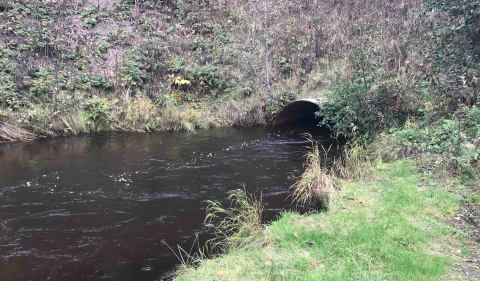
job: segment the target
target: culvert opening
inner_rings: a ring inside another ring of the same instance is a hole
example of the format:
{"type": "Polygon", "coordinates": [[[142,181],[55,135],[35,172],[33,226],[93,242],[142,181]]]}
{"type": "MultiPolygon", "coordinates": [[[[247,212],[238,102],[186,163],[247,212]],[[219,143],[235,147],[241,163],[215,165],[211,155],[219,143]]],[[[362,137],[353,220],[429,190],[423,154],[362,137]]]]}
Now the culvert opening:
{"type": "Polygon", "coordinates": [[[313,140],[320,148],[320,152],[322,160],[321,162],[326,164],[328,168],[333,167],[334,159],[337,159],[340,155],[340,148],[345,144],[344,140],[332,137],[332,131],[326,126],[318,126],[322,119],[317,117],[316,114],[321,108],[322,102],[314,99],[300,99],[292,102],[282,108],[278,113],[273,124],[274,127],[282,127],[292,132],[299,133],[305,137],[306,133],[308,141],[313,140]]]}
{"type": "Polygon", "coordinates": [[[315,114],[320,108],[318,101],[314,99],[300,99],[292,102],[282,108],[277,115],[272,126],[293,125],[299,127],[317,127],[320,120],[315,114]]]}

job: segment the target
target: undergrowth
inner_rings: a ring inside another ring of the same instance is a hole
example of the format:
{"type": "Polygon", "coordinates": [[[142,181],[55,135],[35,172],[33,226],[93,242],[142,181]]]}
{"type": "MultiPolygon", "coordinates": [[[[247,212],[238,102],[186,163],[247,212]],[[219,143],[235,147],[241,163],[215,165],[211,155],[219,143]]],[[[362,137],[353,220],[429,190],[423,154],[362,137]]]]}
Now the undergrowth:
{"type": "Polygon", "coordinates": [[[231,200],[231,206],[224,208],[220,202],[214,201],[208,201],[207,212],[205,223],[206,226],[212,228],[216,237],[208,241],[207,245],[213,250],[227,251],[232,249],[261,247],[267,243],[263,235],[262,214],[264,207],[260,198],[258,199],[252,195],[247,193],[245,189],[230,190],[228,199],[231,200]]]}
{"type": "Polygon", "coordinates": [[[293,189],[292,200],[298,204],[307,205],[312,203],[325,209],[333,207],[337,191],[339,190],[339,184],[334,172],[333,167],[328,167],[326,161],[328,151],[323,147],[323,153],[320,152],[318,143],[312,140],[311,136],[307,136],[307,138],[311,144],[310,151],[306,155],[304,165],[304,171],[300,178],[290,187],[293,189]]]}
{"type": "Polygon", "coordinates": [[[448,184],[434,185],[423,183],[411,169],[415,164],[411,161],[399,161],[389,164],[380,164],[375,167],[372,177],[364,182],[352,181],[345,181],[334,212],[311,213],[305,216],[289,212],[284,213],[281,218],[265,228],[263,234],[269,242],[262,247],[245,249],[239,248],[230,249],[228,254],[212,259],[204,260],[198,268],[188,268],[180,270],[175,280],[334,280],[453,280],[459,278],[458,272],[451,266],[463,258],[451,245],[452,240],[458,241],[464,238],[464,234],[457,231],[455,237],[450,235],[455,232],[445,221],[445,217],[450,218],[454,216],[461,200],[461,185],[455,179],[448,184]]]}
{"type": "Polygon", "coordinates": [[[265,115],[262,109],[262,101],[257,98],[250,98],[239,100],[230,100],[224,106],[217,103],[201,103],[177,105],[170,100],[166,100],[163,105],[156,105],[149,99],[141,96],[122,101],[117,99],[111,100],[103,98],[94,97],[77,106],[67,106],[55,108],[51,106],[33,105],[23,111],[1,110],[5,124],[9,123],[8,134],[5,125],[2,126],[4,134],[0,136],[1,140],[11,141],[22,140],[31,140],[41,137],[50,137],[72,135],[83,133],[113,131],[132,131],[141,132],[164,131],[192,131],[217,127],[266,125],[265,115]]]}

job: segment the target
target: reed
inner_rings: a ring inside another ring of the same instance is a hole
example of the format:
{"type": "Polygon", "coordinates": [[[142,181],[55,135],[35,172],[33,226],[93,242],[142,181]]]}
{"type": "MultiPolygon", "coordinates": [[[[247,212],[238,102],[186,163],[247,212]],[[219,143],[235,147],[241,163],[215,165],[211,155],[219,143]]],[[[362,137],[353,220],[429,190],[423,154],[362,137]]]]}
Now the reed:
{"type": "Polygon", "coordinates": [[[84,111],[80,109],[76,109],[60,114],[58,117],[62,122],[65,127],[67,128],[70,133],[75,135],[79,134],[83,132],[89,132],[88,129],[87,122],[87,118],[84,111]]]}

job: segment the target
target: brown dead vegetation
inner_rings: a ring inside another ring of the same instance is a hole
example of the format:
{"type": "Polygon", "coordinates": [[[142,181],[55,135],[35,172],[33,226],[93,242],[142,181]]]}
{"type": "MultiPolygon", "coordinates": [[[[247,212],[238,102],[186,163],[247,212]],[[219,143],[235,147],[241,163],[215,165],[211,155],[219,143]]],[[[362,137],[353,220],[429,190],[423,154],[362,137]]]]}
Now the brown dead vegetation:
{"type": "Polygon", "coordinates": [[[0,142],[9,141],[20,141],[29,142],[34,140],[38,137],[36,135],[16,126],[9,124],[6,120],[2,120],[2,118],[0,118],[0,142]]]}

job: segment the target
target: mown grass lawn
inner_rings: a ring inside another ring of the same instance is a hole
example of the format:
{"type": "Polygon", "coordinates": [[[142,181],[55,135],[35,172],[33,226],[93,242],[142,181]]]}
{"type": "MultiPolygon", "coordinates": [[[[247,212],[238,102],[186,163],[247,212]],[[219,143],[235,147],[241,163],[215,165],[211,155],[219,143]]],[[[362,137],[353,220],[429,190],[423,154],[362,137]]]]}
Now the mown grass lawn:
{"type": "Polygon", "coordinates": [[[383,164],[377,167],[373,180],[365,182],[344,182],[339,200],[332,211],[321,213],[314,213],[302,216],[294,213],[286,213],[277,221],[266,227],[264,231],[268,244],[260,248],[231,249],[227,254],[217,258],[203,261],[199,268],[180,268],[176,280],[451,280],[455,272],[449,272],[448,268],[456,263],[455,252],[451,244],[453,230],[445,220],[454,215],[460,203],[461,196],[438,186],[434,187],[422,184],[418,176],[410,170],[414,163],[409,161],[398,161],[390,164],[383,164]]]}

